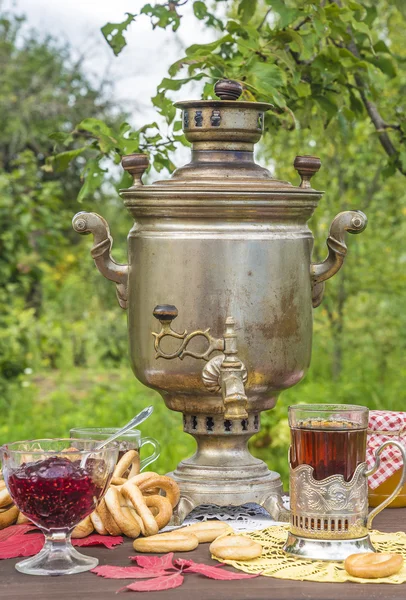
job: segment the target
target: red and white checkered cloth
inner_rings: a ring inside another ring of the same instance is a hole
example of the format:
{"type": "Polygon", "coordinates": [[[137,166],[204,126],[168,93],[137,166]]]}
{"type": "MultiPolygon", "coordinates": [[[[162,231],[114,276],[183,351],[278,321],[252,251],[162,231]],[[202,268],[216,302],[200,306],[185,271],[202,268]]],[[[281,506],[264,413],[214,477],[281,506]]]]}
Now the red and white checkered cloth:
{"type": "MultiPolygon", "coordinates": [[[[406,446],[406,412],[370,410],[369,415],[368,437],[367,444],[367,460],[368,468],[371,469],[375,463],[375,453],[381,444],[387,441],[396,441],[402,443],[406,446]]],[[[398,470],[402,467],[402,458],[399,450],[394,446],[389,446],[384,449],[380,455],[381,461],[379,469],[372,475],[368,479],[368,485],[371,490],[375,489],[398,470]]]]}

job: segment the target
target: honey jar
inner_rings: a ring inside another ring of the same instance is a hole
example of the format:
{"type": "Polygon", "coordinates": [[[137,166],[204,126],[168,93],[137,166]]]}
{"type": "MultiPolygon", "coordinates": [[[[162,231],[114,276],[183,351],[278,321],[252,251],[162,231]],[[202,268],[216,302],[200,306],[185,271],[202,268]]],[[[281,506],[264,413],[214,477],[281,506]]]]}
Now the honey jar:
{"type": "MultiPolygon", "coordinates": [[[[369,414],[369,418],[367,442],[367,463],[370,468],[377,447],[385,442],[389,443],[382,453],[379,468],[368,479],[368,498],[369,506],[376,507],[391,495],[399,484],[402,472],[402,465],[399,451],[394,447],[390,445],[390,441],[397,441],[406,446],[406,412],[394,411],[377,411],[372,410],[369,414]]],[[[406,482],[396,497],[388,506],[392,508],[399,507],[406,507],[406,482]]]]}
{"type": "MultiPolygon", "coordinates": [[[[377,506],[392,494],[399,482],[401,474],[401,469],[394,473],[386,480],[376,488],[372,490],[369,487],[368,496],[368,502],[370,507],[375,507],[377,506]]],[[[404,484],[399,495],[387,506],[391,508],[397,508],[406,507],[406,484],[404,484]]]]}

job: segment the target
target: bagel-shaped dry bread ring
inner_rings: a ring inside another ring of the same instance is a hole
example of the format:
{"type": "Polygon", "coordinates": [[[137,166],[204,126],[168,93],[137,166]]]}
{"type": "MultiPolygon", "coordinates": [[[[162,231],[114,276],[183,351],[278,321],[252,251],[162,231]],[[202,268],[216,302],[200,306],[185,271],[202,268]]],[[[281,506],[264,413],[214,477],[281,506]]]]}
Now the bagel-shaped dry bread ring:
{"type": "Polygon", "coordinates": [[[138,487],[130,482],[128,482],[121,487],[121,492],[125,499],[130,501],[137,513],[141,518],[144,524],[146,535],[150,536],[158,533],[159,529],[157,524],[151,512],[146,505],[145,500],[143,497],[142,493],[138,487]]]}
{"type": "Polygon", "coordinates": [[[170,532],[166,534],[160,534],[150,537],[137,539],[133,543],[134,550],[147,553],[154,552],[160,553],[190,551],[195,549],[198,545],[198,540],[196,536],[192,534],[184,535],[176,535],[170,536],[170,532]]]}
{"type": "Polygon", "coordinates": [[[362,553],[350,555],[345,561],[344,566],[345,570],[352,576],[361,578],[370,579],[382,578],[390,576],[399,572],[403,565],[404,561],[403,557],[399,554],[381,553],[362,553]]]}
{"type": "Polygon", "coordinates": [[[115,486],[120,487],[126,483],[127,483],[128,480],[126,478],[122,477],[113,477],[111,481],[111,484],[115,486]]]}
{"type": "Polygon", "coordinates": [[[113,486],[111,486],[105,496],[105,502],[110,513],[122,533],[132,538],[137,538],[140,534],[140,527],[137,521],[133,516],[130,509],[125,504],[120,492],[113,486]]]}
{"type": "Polygon", "coordinates": [[[31,522],[29,518],[24,515],[23,513],[19,512],[16,522],[16,524],[20,524],[29,523],[31,522]]]}
{"type": "Polygon", "coordinates": [[[108,532],[104,525],[102,520],[97,512],[97,510],[96,510],[91,513],[90,518],[94,527],[94,528],[98,534],[103,535],[108,535],[108,532]]]}
{"type": "Polygon", "coordinates": [[[247,537],[239,535],[233,536],[224,536],[212,542],[209,548],[212,555],[225,560],[249,560],[260,557],[262,553],[262,546],[258,543],[247,537]]]}
{"type": "Polygon", "coordinates": [[[14,524],[18,517],[19,509],[15,505],[11,505],[0,509],[0,530],[14,524]]]}
{"type": "Polygon", "coordinates": [[[13,502],[13,501],[7,489],[4,484],[4,488],[0,490],[0,508],[9,507],[13,502]]]}
{"type": "Polygon", "coordinates": [[[174,480],[169,477],[165,476],[156,476],[144,482],[138,483],[137,484],[139,488],[143,493],[146,492],[152,488],[158,488],[164,491],[173,508],[175,508],[179,501],[180,497],[180,492],[178,484],[174,480]]]}
{"type": "Polygon", "coordinates": [[[154,472],[146,472],[148,471],[141,473],[132,477],[128,479],[128,481],[137,485],[138,487],[148,481],[155,477],[156,477],[160,476],[156,473],[154,472]]]}
{"type": "Polygon", "coordinates": [[[216,521],[209,521],[197,523],[175,530],[173,533],[177,532],[185,534],[191,533],[197,537],[200,543],[204,543],[213,542],[218,537],[227,533],[234,533],[234,531],[229,524],[221,521],[216,521]]]}
{"type": "Polygon", "coordinates": [[[149,508],[158,526],[159,531],[166,526],[169,522],[172,517],[173,512],[172,507],[170,501],[166,497],[158,495],[154,495],[150,496],[144,496],[144,499],[148,508],[149,508]],[[152,509],[155,509],[153,514],[152,509]],[[154,513],[157,509],[157,514],[154,513]]]}
{"type": "Polygon", "coordinates": [[[98,515],[102,522],[104,527],[111,536],[116,536],[121,534],[121,530],[115,520],[113,516],[110,512],[105,501],[104,497],[96,509],[98,515]]]}
{"type": "Polygon", "coordinates": [[[76,539],[88,537],[87,536],[94,532],[94,527],[92,522],[90,516],[87,517],[77,524],[73,530],[72,534],[72,538],[76,539]]]}
{"type": "Polygon", "coordinates": [[[124,454],[116,465],[113,474],[113,478],[123,478],[125,474],[133,464],[134,460],[138,457],[138,452],[134,450],[129,450],[124,454]]]}

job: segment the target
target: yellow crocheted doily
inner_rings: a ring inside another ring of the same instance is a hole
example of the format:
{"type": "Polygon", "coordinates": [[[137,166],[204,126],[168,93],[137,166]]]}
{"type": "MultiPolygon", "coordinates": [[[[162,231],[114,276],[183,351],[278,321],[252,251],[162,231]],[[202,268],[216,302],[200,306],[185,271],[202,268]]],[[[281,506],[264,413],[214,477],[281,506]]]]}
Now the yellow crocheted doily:
{"type": "Polygon", "coordinates": [[[213,559],[229,564],[238,569],[251,574],[257,573],[265,576],[283,579],[338,583],[350,581],[360,583],[387,583],[398,584],[406,582],[406,533],[401,532],[391,533],[385,533],[374,530],[370,532],[371,540],[377,552],[385,552],[401,554],[405,560],[405,564],[400,572],[389,577],[376,579],[366,579],[350,576],[345,570],[342,562],[329,562],[301,559],[287,555],[282,549],[286,540],[288,525],[272,526],[263,530],[243,534],[262,544],[263,552],[260,558],[247,561],[222,560],[212,555],[213,559]]]}

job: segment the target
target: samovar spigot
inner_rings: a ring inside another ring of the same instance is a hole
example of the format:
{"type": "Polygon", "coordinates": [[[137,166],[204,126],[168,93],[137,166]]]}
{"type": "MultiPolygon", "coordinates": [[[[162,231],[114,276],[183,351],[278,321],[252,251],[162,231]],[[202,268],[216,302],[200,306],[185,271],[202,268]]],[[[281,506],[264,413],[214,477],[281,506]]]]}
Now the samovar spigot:
{"type": "Polygon", "coordinates": [[[229,420],[238,419],[244,419],[248,418],[247,406],[248,400],[245,391],[244,383],[247,379],[247,371],[244,365],[237,356],[237,337],[235,331],[235,320],[231,317],[226,318],[226,330],[224,336],[224,358],[220,366],[219,382],[221,386],[221,390],[225,409],[224,418],[229,420]]]}

